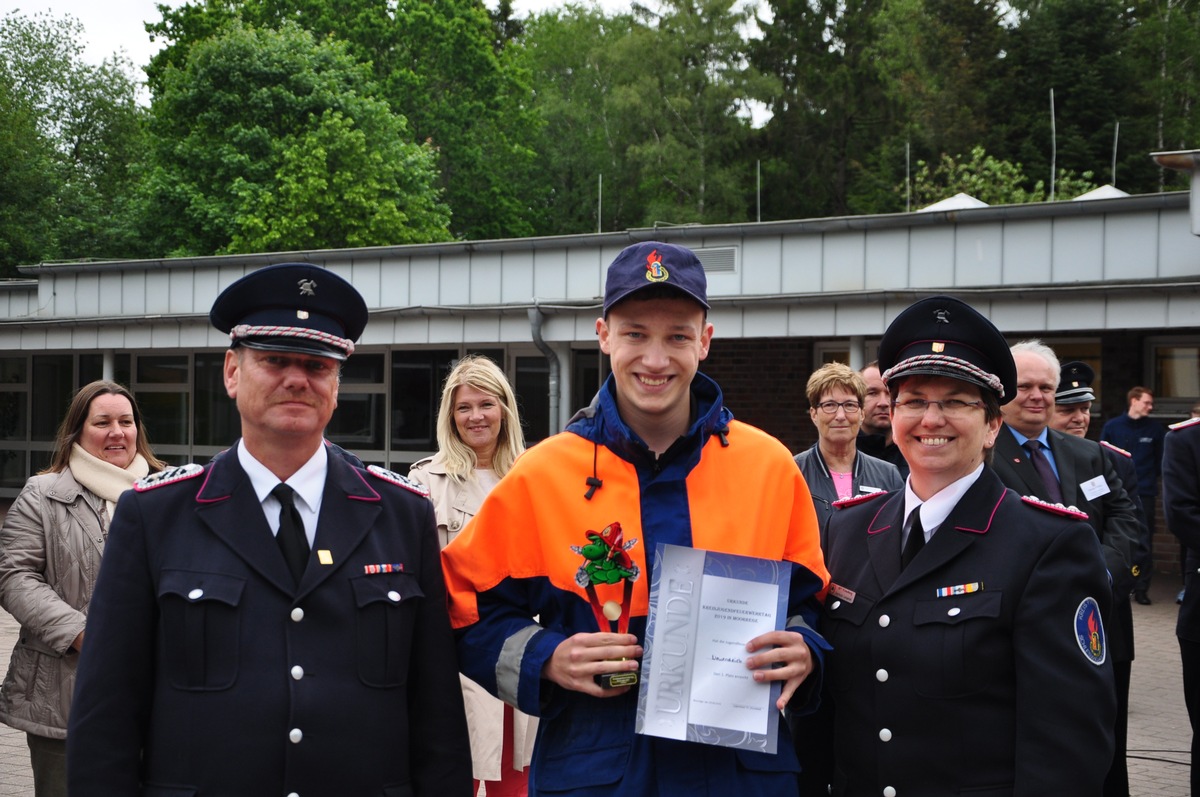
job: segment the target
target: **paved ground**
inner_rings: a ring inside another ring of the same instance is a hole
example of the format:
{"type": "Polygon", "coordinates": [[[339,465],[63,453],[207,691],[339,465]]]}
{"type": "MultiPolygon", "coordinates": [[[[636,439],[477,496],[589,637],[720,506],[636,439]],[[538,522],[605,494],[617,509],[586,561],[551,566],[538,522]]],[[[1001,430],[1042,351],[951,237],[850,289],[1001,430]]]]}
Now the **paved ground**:
{"type": "MultiPolygon", "coordinates": [[[[1176,611],[1174,582],[1168,576],[1158,576],[1152,592],[1154,603],[1149,607],[1134,605],[1137,656],[1133,668],[1132,677],[1128,765],[1130,773],[1132,797],[1187,797],[1189,776],[1188,757],[1190,729],[1183,703],[1178,649],[1174,633],[1176,611]]],[[[24,734],[0,725],[0,796],[33,794],[24,734]]],[[[17,626],[10,616],[0,610],[0,659],[5,665],[17,633],[17,626]]]]}

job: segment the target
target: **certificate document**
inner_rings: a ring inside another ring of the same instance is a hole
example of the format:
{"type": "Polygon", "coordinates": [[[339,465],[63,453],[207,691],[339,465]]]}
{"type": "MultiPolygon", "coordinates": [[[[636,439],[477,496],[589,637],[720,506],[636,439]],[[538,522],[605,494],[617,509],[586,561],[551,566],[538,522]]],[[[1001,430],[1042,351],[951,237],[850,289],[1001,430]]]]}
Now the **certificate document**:
{"type": "Polygon", "coordinates": [[[780,715],[774,705],[781,691],[782,681],[756,682],[745,665],[747,643],[756,636],[785,627],[791,570],[790,563],[719,553],[659,543],[654,554],[650,587],[650,602],[636,722],[637,733],[775,753],[780,715]]]}

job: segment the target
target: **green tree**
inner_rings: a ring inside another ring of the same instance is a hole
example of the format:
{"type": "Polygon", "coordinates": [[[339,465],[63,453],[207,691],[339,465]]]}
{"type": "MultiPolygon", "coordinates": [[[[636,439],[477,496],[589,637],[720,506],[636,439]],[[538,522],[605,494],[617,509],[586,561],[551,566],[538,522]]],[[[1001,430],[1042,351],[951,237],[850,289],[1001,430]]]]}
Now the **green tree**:
{"type": "Polygon", "coordinates": [[[152,103],[152,130],[156,136],[147,207],[153,209],[146,220],[163,251],[176,255],[413,243],[447,239],[449,214],[438,198],[434,152],[413,143],[404,119],[377,98],[368,68],[353,62],[344,45],[332,40],[319,41],[295,24],[285,23],[280,30],[256,30],[234,22],[218,37],[194,45],[182,70],[169,65],[161,76],[161,90],[152,103]]]}
{"type": "MultiPolygon", "coordinates": [[[[1045,201],[1048,197],[1048,190],[1043,180],[1033,181],[1032,188],[1027,188],[1030,182],[1021,164],[999,160],[987,154],[981,146],[972,149],[970,159],[942,155],[936,164],[918,160],[913,176],[912,186],[913,208],[920,208],[960,193],[965,193],[990,205],[1031,203],[1045,201]]],[[[1092,181],[1092,172],[1085,172],[1078,176],[1068,170],[1059,170],[1055,187],[1055,198],[1060,199],[1073,198],[1097,187],[1092,181]]],[[[908,189],[902,184],[895,189],[902,194],[908,189]]]]}
{"type": "Polygon", "coordinates": [[[113,57],[94,67],[82,61],[81,24],[72,18],[57,19],[43,13],[31,18],[12,12],[0,20],[0,161],[6,165],[0,171],[0,265],[9,269],[14,265],[51,259],[131,257],[143,253],[138,232],[128,212],[136,186],[135,166],[144,155],[143,109],[136,103],[138,87],[128,60],[113,57]]]}
{"type": "Polygon", "coordinates": [[[535,154],[526,144],[535,136],[536,116],[529,107],[529,90],[525,75],[514,66],[506,44],[520,29],[501,9],[494,21],[478,0],[207,0],[170,9],[160,5],[163,21],[147,26],[150,32],[168,43],[147,69],[152,92],[158,93],[169,66],[181,67],[192,47],[218,34],[236,19],[253,28],[274,28],[288,21],[299,25],[322,40],[328,37],[343,42],[353,59],[372,67],[379,95],[408,120],[408,141],[430,145],[437,157],[439,179],[444,198],[453,213],[451,228],[455,236],[471,239],[528,235],[532,230],[529,194],[538,170],[535,154]]]}

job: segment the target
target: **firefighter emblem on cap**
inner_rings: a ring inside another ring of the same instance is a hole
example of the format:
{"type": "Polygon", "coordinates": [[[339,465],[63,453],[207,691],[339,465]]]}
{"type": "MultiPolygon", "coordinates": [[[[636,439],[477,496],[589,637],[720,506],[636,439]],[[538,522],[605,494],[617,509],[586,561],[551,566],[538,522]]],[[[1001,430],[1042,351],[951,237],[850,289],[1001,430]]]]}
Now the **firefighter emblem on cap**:
{"type": "Polygon", "coordinates": [[[665,281],[669,278],[669,274],[667,270],[662,264],[662,257],[655,248],[647,257],[647,262],[646,279],[651,282],[661,282],[665,281]]]}

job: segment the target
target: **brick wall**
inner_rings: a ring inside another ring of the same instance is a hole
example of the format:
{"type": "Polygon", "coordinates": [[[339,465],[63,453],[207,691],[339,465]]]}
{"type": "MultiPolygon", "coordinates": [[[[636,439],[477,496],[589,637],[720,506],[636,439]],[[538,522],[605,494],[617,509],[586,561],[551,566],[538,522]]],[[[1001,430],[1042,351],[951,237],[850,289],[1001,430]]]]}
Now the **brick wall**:
{"type": "Polygon", "coordinates": [[[809,417],[804,387],[811,372],[812,353],[810,341],[791,338],[752,339],[725,339],[715,338],[709,356],[701,365],[701,370],[718,382],[724,394],[725,404],[737,419],[763,429],[778,438],[795,454],[816,441],[816,432],[809,417]]]}

